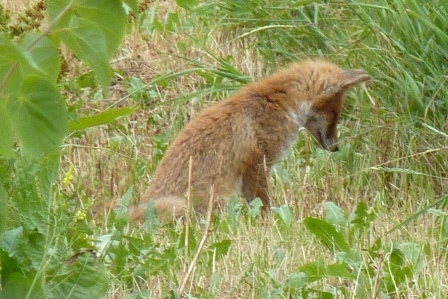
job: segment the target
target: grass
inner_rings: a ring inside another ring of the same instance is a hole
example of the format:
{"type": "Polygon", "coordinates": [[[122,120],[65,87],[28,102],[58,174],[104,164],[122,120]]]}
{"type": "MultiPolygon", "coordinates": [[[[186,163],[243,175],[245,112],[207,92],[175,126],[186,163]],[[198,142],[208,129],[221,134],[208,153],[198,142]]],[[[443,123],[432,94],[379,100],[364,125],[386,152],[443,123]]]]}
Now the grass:
{"type": "MultiPolygon", "coordinates": [[[[415,0],[385,1],[294,1],[286,3],[272,0],[224,1],[209,0],[193,9],[184,9],[167,0],[146,3],[140,16],[133,22],[126,40],[113,62],[117,78],[106,98],[95,85],[89,71],[71,56],[66,55],[67,70],[60,82],[75,115],[91,114],[114,106],[132,106],[140,108],[135,114],[112,125],[97,127],[69,137],[65,144],[58,193],[72,205],[71,212],[87,230],[88,241],[113,277],[106,298],[174,298],[204,234],[205,220],[193,220],[188,227],[182,222],[162,225],[149,221],[140,227],[126,222],[126,210],[116,203],[136,202],[150,183],[151,176],[167,147],[185,123],[205,107],[224,98],[244,83],[269,73],[289,62],[307,57],[324,57],[346,67],[363,68],[376,79],[373,85],[351,92],[339,129],[341,146],[338,154],[320,150],[304,131],[299,132],[301,138],[290,155],[280,162],[272,174],[276,201],[273,213],[264,218],[256,217],[258,207],[232,202],[227,210],[216,213],[211,220],[211,231],[185,289],[188,298],[441,298],[448,293],[446,242],[448,236],[445,204],[436,205],[419,215],[419,211],[447,196],[448,137],[446,73],[447,45],[447,4],[443,1],[423,2],[415,0]],[[312,217],[328,222],[350,247],[349,251],[330,247],[322,235],[308,227],[306,221],[312,217]],[[366,211],[360,213],[360,203],[366,204],[366,211]]],[[[6,9],[21,10],[8,0],[6,9]]],[[[195,1],[178,1],[188,5],[195,1]]]]}

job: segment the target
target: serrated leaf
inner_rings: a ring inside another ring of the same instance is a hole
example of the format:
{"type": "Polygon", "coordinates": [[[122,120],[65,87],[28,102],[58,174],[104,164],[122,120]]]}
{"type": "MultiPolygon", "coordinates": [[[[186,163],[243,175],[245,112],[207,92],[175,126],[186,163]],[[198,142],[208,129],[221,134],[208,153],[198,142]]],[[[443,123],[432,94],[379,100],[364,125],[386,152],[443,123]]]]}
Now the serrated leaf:
{"type": "Polygon", "coordinates": [[[97,114],[85,117],[81,117],[74,121],[69,121],[69,127],[68,131],[71,132],[78,130],[83,130],[87,128],[115,122],[118,118],[129,115],[135,112],[135,108],[127,107],[121,108],[111,108],[97,114]]]}
{"type": "Polygon", "coordinates": [[[51,280],[46,287],[46,298],[103,298],[105,295],[108,288],[110,277],[109,273],[101,264],[97,262],[94,256],[89,251],[75,256],[65,265],[60,268],[60,273],[51,280]]]}
{"type": "Polygon", "coordinates": [[[67,120],[66,107],[55,87],[49,81],[36,76],[28,76],[24,80],[20,89],[21,93],[18,99],[9,103],[9,108],[12,124],[15,134],[18,138],[22,147],[23,154],[34,158],[39,157],[43,154],[47,154],[59,152],[63,139],[66,135],[67,129],[67,120]]]}
{"type": "Polygon", "coordinates": [[[357,206],[355,211],[350,215],[351,221],[350,221],[353,226],[350,231],[353,232],[356,230],[363,231],[371,225],[376,216],[375,212],[369,212],[369,208],[366,202],[360,202],[357,206]]]}
{"type": "Polygon", "coordinates": [[[34,72],[48,80],[52,83],[55,84],[58,78],[61,67],[61,64],[59,58],[59,53],[57,48],[47,37],[43,37],[36,32],[27,32],[21,40],[20,44],[27,53],[27,60],[29,61],[29,65],[31,65],[36,69],[32,70],[26,66],[22,66],[22,70],[24,74],[30,74],[34,72]]]}
{"type": "Polygon", "coordinates": [[[345,252],[350,253],[350,247],[344,239],[344,236],[335,229],[335,227],[326,221],[321,219],[311,217],[307,217],[303,222],[307,229],[312,233],[326,245],[333,253],[342,251],[345,252]]]}

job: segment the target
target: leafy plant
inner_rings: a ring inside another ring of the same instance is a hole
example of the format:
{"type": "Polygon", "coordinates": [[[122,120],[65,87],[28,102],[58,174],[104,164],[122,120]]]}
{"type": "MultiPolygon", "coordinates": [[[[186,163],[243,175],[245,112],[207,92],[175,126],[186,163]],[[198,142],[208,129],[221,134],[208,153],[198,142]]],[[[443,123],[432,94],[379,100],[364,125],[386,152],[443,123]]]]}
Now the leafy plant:
{"type": "MultiPolygon", "coordinates": [[[[54,188],[57,183],[61,146],[69,130],[82,130],[88,127],[114,121],[118,117],[132,113],[133,109],[115,109],[104,111],[98,115],[79,119],[69,125],[66,105],[61,95],[57,84],[61,66],[58,49],[60,43],[64,43],[77,57],[85,62],[93,69],[97,81],[104,87],[108,87],[112,74],[109,61],[124,36],[126,19],[122,1],[97,1],[82,0],[62,1],[48,1],[48,26],[44,31],[32,30],[25,32],[18,41],[0,34],[0,125],[2,129],[0,133],[0,164],[5,172],[1,176],[0,189],[3,207],[10,207],[10,216],[0,218],[1,290],[1,298],[79,298],[87,296],[102,297],[108,288],[110,273],[97,260],[90,232],[85,217],[73,210],[73,206],[65,205],[54,188]]],[[[135,1],[125,1],[131,4],[135,1]]]]}
{"type": "Polygon", "coordinates": [[[386,296],[398,293],[404,287],[417,276],[424,266],[425,260],[425,249],[424,245],[408,242],[383,245],[384,241],[379,238],[367,249],[363,248],[366,244],[361,243],[368,234],[375,217],[375,211],[368,211],[366,203],[360,203],[352,214],[346,216],[334,203],[328,202],[325,206],[325,219],[321,219],[309,217],[304,219],[304,224],[308,230],[326,246],[334,256],[336,263],[332,264],[326,264],[322,261],[311,262],[300,267],[300,271],[306,274],[306,279],[309,283],[329,277],[335,277],[355,281],[359,286],[357,292],[359,297],[368,294],[378,294],[375,296],[386,296]],[[379,282],[372,285],[372,279],[379,282]]]}

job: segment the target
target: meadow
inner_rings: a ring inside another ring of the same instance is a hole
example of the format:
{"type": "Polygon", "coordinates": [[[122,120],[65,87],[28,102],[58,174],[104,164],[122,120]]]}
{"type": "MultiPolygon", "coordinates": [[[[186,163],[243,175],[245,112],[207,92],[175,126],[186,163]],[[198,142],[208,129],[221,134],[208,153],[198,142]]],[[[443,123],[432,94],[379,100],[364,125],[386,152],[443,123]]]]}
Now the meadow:
{"type": "MultiPolygon", "coordinates": [[[[448,90],[446,86],[448,54],[448,2],[441,0],[279,1],[275,0],[217,1],[176,0],[172,1],[124,1],[128,9],[124,38],[110,58],[111,81],[97,75],[97,69],[68,45],[60,47],[61,64],[55,85],[67,107],[68,129],[55,163],[45,158],[38,162],[23,159],[15,143],[15,155],[0,147],[1,203],[8,212],[0,211],[0,257],[0,298],[446,298],[448,291],[447,247],[448,233],[448,90]],[[343,67],[364,69],[374,78],[373,82],[350,91],[339,127],[339,152],[331,153],[321,149],[305,130],[299,131],[299,142],[285,159],[279,162],[272,174],[275,201],[271,213],[261,218],[259,200],[248,204],[241,198],[233,197],[226,208],[206,217],[191,217],[164,224],[151,214],[144,223],[129,223],[128,207],[136,202],[151,182],[151,177],[165,151],[180,129],[201,110],[225,98],[242,86],[293,62],[307,58],[325,58],[343,67]]],[[[45,2],[5,0],[0,11],[0,30],[14,41],[35,28],[44,31],[49,22],[45,2]]],[[[4,60],[0,59],[0,74],[4,77],[4,60]]]]}

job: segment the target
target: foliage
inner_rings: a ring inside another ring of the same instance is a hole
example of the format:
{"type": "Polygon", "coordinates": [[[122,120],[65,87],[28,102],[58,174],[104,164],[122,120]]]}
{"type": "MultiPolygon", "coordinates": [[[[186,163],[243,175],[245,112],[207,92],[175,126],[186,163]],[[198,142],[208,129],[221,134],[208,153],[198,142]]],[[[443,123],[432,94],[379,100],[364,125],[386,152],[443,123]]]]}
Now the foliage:
{"type": "MultiPolygon", "coordinates": [[[[361,202],[352,214],[347,216],[335,205],[330,202],[325,204],[326,208],[326,219],[308,218],[304,219],[304,223],[308,230],[317,238],[332,252],[336,260],[336,264],[325,265],[322,261],[312,262],[302,266],[300,270],[304,272],[309,282],[315,281],[329,276],[344,279],[358,280],[357,296],[361,297],[376,293],[375,297],[383,297],[399,293],[401,288],[407,288],[406,282],[413,280],[424,267],[425,259],[424,245],[415,243],[397,243],[384,246],[381,239],[376,240],[371,247],[358,252],[354,249],[359,247],[359,242],[363,240],[371,228],[372,223],[376,217],[374,211],[368,211],[367,204],[361,202]],[[378,284],[371,285],[372,276],[376,278],[378,284]]],[[[344,293],[349,292],[340,289],[344,293]]]]}
{"type": "Polygon", "coordinates": [[[448,225],[446,209],[447,113],[446,75],[447,5],[442,1],[307,1],[252,0],[248,1],[178,0],[175,5],[166,1],[104,0],[51,0],[37,4],[16,17],[0,5],[0,207],[0,257],[0,298],[143,298],[175,297],[195,252],[201,252],[187,290],[187,298],[354,298],[442,297],[447,293],[446,252],[448,225]],[[141,226],[129,227],[128,208],[140,194],[175,133],[196,111],[222,98],[258,76],[267,74],[288,62],[306,57],[325,57],[341,65],[366,69],[375,79],[375,85],[347,100],[347,111],[340,127],[341,151],[331,154],[321,151],[303,134],[290,156],[279,163],[273,174],[275,199],[271,214],[261,214],[261,202],[257,199],[246,205],[237,197],[231,198],[225,211],[214,214],[209,232],[201,218],[162,224],[150,206],[146,221],[141,226]],[[144,44],[154,52],[122,68],[127,60],[143,55],[144,44]],[[115,207],[98,212],[97,206],[121,197],[115,207]],[[132,35],[118,56],[114,56],[129,27],[132,35]],[[210,233],[207,245],[200,249],[201,236],[210,233]],[[125,96],[108,87],[114,81],[125,96]],[[77,57],[66,61],[65,48],[77,57]],[[129,120],[115,120],[139,111],[129,120]],[[111,106],[105,101],[110,97],[116,100],[111,106]],[[135,36],[143,37],[132,45],[135,36]],[[137,69],[143,60],[143,72],[137,69]],[[125,56],[135,50],[136,56],[125,56]]]}
{"type": "MultiPolygon", "coordinates": [[[[62,142],[67,137],[68,129],[67,106],[62,97],[57,83],[61,67],[58,47],[62,42],[80,59],[87,63],[92,69],[98,82],[104,87],[108,86],[111,79],[110,59],[124,36],[126,17],[121,1],[93,1],[85,0],[61,1],[48,1],[48,28],[39,32],[38,25],[25,28],[20,37],[0,35],[0,125],[2,129],[0,133],[0,162],[2,169],[0,188],[3,207],[10,207],[9,222],[6,212],[2,212],[0,228],[1,278],[2,285],[0,292],[2,298],[79,298],[87,296],[102,297],[108,289],[109,271],[97,262],[95,255],[89,252],[94,248],[93,241],[87,236],[83,216],[79,219],[63,216],[73,214],[73,208],[61,202],[58,190],[53,189],[57,181],[62,142]]],[[[92,125],[112,122],[118,117],[132,112],[132,110],[107,110],[89,118],[80,118],[75,127],[71,125],[69,130],[80,130],[92,125]]]]}

